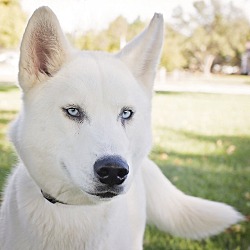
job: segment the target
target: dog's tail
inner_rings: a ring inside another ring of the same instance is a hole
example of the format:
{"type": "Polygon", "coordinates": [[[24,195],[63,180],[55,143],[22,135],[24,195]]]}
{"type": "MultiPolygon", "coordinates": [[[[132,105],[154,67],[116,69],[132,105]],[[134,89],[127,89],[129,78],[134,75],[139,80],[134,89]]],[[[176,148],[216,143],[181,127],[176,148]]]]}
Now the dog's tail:
{"type": "Polygon", "coordinates": [[[173,185],[167,179],[156,165],[148,159],[144,161],[143,170],[143,177],[146,191],[147,207],[147,215],[148,223],[154,225],[161,230],[165,231],[177,236],[195,239],[198,239],[206,237],[219,233],[231,225],[239,221],[244,220],[244,217],[230,206],[222,203],[207,200],[186,195],[180,191],[173,185]]]}

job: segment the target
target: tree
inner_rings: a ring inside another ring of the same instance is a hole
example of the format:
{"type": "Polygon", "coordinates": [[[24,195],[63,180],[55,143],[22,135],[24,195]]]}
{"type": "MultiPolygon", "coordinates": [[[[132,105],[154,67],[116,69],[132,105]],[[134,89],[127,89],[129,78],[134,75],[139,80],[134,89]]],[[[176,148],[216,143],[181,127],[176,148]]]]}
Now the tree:
{"type": "Polygon", "coordinates": [[[121,42],[122,38],[124,41],[126,38],[127,31],[128,27],[128,23],[126,19],[122,16],[118,16],[115,20],[110,23],[107,31],[106,34],[108,36],[109,40],[109,44],[107,50],[111,52],[119,50],[121,46],[121,42]]]}
{"type": "Polygon", "coordinates": [[[176,15],[177,25],[182,32],[187,34],[187,38],[185,44],[184,54],[188,61],[189,67],[195,70],[200,70],[206,73],[210,73],[214,60],[219,60],[225,63],[239,63],[240,54],[243,52],[243,48],[249,36],[249,24],[248,20],[244,15],[242,11],[235,7],[232,3],[225,5],[219,0],[202,1],[195,1],[193,5],[194,7],[195,13],[188,16],[188,18],[184,18],[184,14],[181,8],[179,8],[176,15]]]}
{"type": "Polygon", "coordinates": [[[183,54],[183,45],[186,38],[186,36],[185,36],[168,25],[166,25],[165,32],[165,36],[161,60],[161,65],[168,71],[172,71],[175,69],[179,69],[184,67],[187,65],[187,61],[183,54]]]}
{"type": "Polygon", "coordinates": [[[81,49],[94,50],[102,50],[111,52],[116,51],[120,49],[120,46],[121,38],[124,38],[126,36],[128,25],[127,21],[124,17],[120,16],[118,16],[115,20],[110,23],[108,29],[100,31],[96,31],[90,30],[86,32],[82,36],[82,34],[76,38],[74,43],[77,47],[81,49]]]}
{"type": "Polygon", "coordinates": [[[19,44],[21,37],[23,33],[26,17],[21,8],[18,0],[0,0],[0,47],[7,48],[11,48],[15,47],[19,44]]]}
{"type": "Polygon", "coordinates": [[[140,17],[138,17],[133,23],[129,24],[128,29],[127,27],[127,32],[126,37],[128,42],[129,41],[131,40],[137,35],[144,29],[146,24],[145,23],[141,21],[140,17]]]}

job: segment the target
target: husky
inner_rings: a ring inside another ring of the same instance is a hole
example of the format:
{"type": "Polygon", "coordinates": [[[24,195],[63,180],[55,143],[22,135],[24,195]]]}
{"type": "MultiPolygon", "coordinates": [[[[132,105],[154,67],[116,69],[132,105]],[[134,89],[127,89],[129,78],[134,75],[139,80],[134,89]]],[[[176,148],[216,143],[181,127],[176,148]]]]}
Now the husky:
{"type": "Polygon", "coordinates": [[[148,157],[151,147],[151,101],[156,70],[162,48],[164,23],[162,14],[155,14],[147,28],[116,54],[93,51],[78,51],[70,46],[63,33],[56,16],[48,7],[41,7],[34,12],[27,25],[20,48],[19,79],[23,102],[20,114],[11,126],[10,137],[19,156],[19,163],[10,176],[6,186],[0,216],[0,249],[5,250],[106,250],[138,250],[143,248],[143,238],[146,222],[150,223],[162,230],[181,237],[199,239],[216,234],[244,218],[241,214],[228,205],[186,195],[170,183],[155,164],[148,157]]]}

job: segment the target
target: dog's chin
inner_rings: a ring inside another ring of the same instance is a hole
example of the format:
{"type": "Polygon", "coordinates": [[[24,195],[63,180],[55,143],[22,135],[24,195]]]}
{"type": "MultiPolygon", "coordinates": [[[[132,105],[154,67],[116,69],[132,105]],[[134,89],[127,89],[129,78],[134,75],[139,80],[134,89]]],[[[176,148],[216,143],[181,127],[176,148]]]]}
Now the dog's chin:
{"type": "Polygon", "coordinates": [[[91,195],[98,198],[98,199],[105,200],[110,200],[115,197],[121,195],[118,193],[108,191],[106,192],[93,193],[89,194],[91,195]]]}
{"type": "Polygon", "coordinates": [[[97,184],[91,189],[86,189],[75,186],[70,186],[70,187],[67,191],[57,195],[54,195],[52,191],[48,191],[45,189],[41,188],[42,193],[45,199],[46,199],[52,203],[64,204],[67,205],[76,205],[80,206],[89,205],[97,205],[100,203],[104,202],[111,201],[124,194],[127,190],[127,186],[120,185],[120,186],[111,187],[98,184],[97,184]]]}
{"type": "Polygon", "coordinates": [[[68,205],[76,205],[80,206],[89,205],[97,205],[104,202],[108,202],[113,200],[125,193],[124,191],[117,191],[117,192],[109,190],[105,190],[99,191],[91,192],[82,191],[81,195],[76,197],[73,193],[70,197],[68,196],[63,199],[61,197],[57,198],[54,199],[58,200],[56,202],[68,205]]]}
{"type": "Polygon", "coordinates": [[[109,201],[115,199],[120,196],[126,193],[126,187],[128,187],[123,185],[111,187],[103,185],[97,185],[94,189],[93,191],[85,191],[92,200],[96,200],[96,202],[109,201]]]}
{"type": "Polygon", "coordinates": [[[52,195],[47,194],[42,191],[42,193],[45,199],[46,199],[52,203],[63,204],[63,205],[82,206],[97,205],[101,203],[111,201],[117,197],[121,195],[121,193],[111,192],[110,191],[104,192],[94,192],[96,193],[85,192],[83,191],[81,196],[74,196],[74,194],[69,197],[70,196],[60,197],[60,196],[56,198],[51,196],[52,195]]]}

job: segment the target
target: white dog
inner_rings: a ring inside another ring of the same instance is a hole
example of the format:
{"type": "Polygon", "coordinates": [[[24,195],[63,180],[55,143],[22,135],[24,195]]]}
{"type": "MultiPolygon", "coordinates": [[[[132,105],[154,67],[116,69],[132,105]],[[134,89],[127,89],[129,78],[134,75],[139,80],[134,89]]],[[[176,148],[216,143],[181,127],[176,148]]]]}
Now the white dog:
{"type": "Polygon", "coordinates": [[[153,83],[163,41],[163,17],[159,14],[155,14],[148,27],[116,55],[100,52],[78,51],[70,46],[65,38],[55,15],[49,8],[43,7],[35,11],[28,24],[22,41],[19,68],[19,81],[23,94],[23,104],[21,113],[11,128],[11,137],[21,161],[8,179],[0,216],[0,247],[4,250],[55,250],[91,249],[124,250],[142,249],[146,220],[159,228],[175,235],[197,239],[218,233],[244,217],[228,205],[185,195],[172,185],[148,157],[151,146],[151,100],[153,83]]]}

